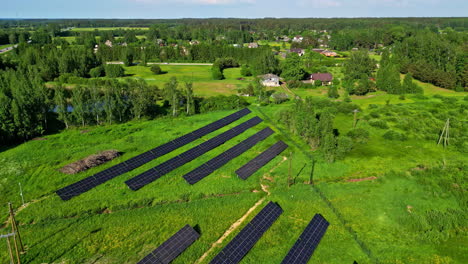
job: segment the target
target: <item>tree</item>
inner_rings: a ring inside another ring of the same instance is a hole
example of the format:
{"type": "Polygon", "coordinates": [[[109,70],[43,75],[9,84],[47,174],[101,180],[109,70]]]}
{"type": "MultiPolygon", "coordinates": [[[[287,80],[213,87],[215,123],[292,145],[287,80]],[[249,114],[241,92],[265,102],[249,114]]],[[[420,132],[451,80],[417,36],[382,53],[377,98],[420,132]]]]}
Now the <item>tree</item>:
{"type": "Polygon", "coordinates": [[[402,92],[400,81],[400,74],[397,68],[397,66],[390,63],[386,63],[388,64],[384,64],[384,66],[380,68],[377,74],[376,82],[377,88],[381,90],[386,91],[391,94],[401,94],[402,92]]]}
{"type": "Polygon", "coordinates": [[[134,56],[133,51],[129,48],[128,47],[125,51],[124,59],[123,62],[124,60],[124,65],[128,67],[133,65],[134,56]]]}
{"type": "Polygon", "coordinates": [[[179,104],[179,91],[177,90],[178,86],[177,78],[172,76],[169,82],[165,84],[164,93],[166,98],[169,102],[171,106],[172,110],[172,116],[176,116],[179,104]]]}
{"type": "Polygon", "coordinates": [[[423,89],[420,86],[413,82],[413,79],[411,74],[409,73],[407,74],[406,74],[401,88],[403,93],[416,94],[421,94],[423,93],[423,89]]]}
{"type": "Polygon", "coordinates": [[[87,108],[86,106],[89,99],[89,95],[87,89],[81,86],[76,86],[72,91],[71,104],[72,102],[73,110],[72,115],[75,117],[78,122],[80,122],[83,127],[85,126],[86,117],[87,113],[87,108]]]}
{"type": "Polygon", "coordinates": [[[224,76],[220,68],[220,67],[213,65],[212,70],[212,76],[213,80],[220,80],[224,79],[224,76]]]}
{"type": "Polygon", "coordinates": [[[349,80],[355,80],[360,79],[363,74],[370,76],[376,67],[376,62],[374,59],[370,58],[368,52],[364,51],[358,51],[356,52],[352,52],[349,60],[344,63],[344,70],[345,78],[349,80]]]}
{"type": "Polygon", "coordinates": [[[65,125],[68,130],[69,126],[69,120],[70,120],[69,116],[68,105],[66,97],[65,90],[62,84],[60,84],[55,87],[54,103],[55,101],[56,107],[56,111],[58,115],[58,119],[62,121],[65,125]]]}
{"type": "Polygon", "coordinates": [[[297,53],[290,53],[282,64],[282,70],[281,77],[282,77],[287,81],[298,81],[303,79],[305,75],[305,72],[303,68],[302,69],[302,64],[301,59],[297,53]]]}
{"type": "Polygon", "coordinates": [[[246,77],[248,76],[252,76],[252,73],[249,67],[247,66],[249,65],[243,64],[241,68],[241,75],[246,77]]]}
{"type": "Polygon", "coordinates": [[[100,116],[102,112],[102,100],[100,90],[97,86],[94,85],[89,88],[90,99],[90,103],[89,105],[90,109],[90,113],[92,113],[95,118],[96,122],[96,124],[100,125],[100,116]]]}
{"type": "Polygon", "coordinates": [[[151,89],[144,80],[141,79],[137,80],[130,80],[129,85],[132,89],[130,96],[131,110],[133,117],[139,119],[143,116],[149,113],[150,108],[153,104],[154,95],[152,93],[151,89]]]}
{"type": "Polygon", "coordinates": [[[185,83],[186,93],[186,113],[187,115],[191,115],[195,114],[195,108],[193,94],[193,83],[189,82],[187,82],[185,83]]]}
{"type": "Polygon", "coordinates": [[[105,66],[105,70],[106,76],[110,78],[114,78],[123,77],[125,72],[122,66],[121,65],[113,64],[109,64],[105,66]]]}
{"type": "Polygon", "coordinates": [[[349,93],[351,94],[360,95],[364,95],[371,91],[372,89],[372,83],[367,76],[368,75],[362,74],[361,78],[358,80],[357,84],[354,88],[352,92],[349,93]]]}
{"type": "Polygon", "coordinates": [[[328,89],[328,97],[331,98],[335,98],[333,99],[339,98],[339,96],[338,89],[333,85],[331,85],[328,89]]]}
{"type": "Polygon", "coordinates": [[[105,72],[104,73],[104,68],[102,65],[91,69],[89,73],[92,78],[96,78],[104,76],[105,72]]]}
{"type": "Polygon", "coordinates": [[[162,74],[162,70],[160,66],[158,65],[152,65],[150,69],[155,75],[157,75],[162,74]]]}
{"type": "Polygon", "coordinates": [[[106,113],[106,117],[109,124],[112,124],[112,122],[114,118],[114,114],[116,106],[115,94],[113,86],[107,86],[104,92],[103,103],[102,101],[104,112],[106,113]]]}

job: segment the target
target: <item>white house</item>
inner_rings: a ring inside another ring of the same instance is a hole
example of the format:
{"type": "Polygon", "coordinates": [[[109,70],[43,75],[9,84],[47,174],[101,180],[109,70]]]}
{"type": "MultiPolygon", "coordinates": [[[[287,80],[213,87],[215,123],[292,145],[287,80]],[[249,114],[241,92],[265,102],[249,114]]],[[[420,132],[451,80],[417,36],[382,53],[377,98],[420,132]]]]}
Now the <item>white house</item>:
{"type": "Polygon", "coordinates": [[[261,81],[262,85],[270,87],[276,87],[280,86],[280,77],[276,75],[272,74],[267,74],[259,76],[261,81]]]}

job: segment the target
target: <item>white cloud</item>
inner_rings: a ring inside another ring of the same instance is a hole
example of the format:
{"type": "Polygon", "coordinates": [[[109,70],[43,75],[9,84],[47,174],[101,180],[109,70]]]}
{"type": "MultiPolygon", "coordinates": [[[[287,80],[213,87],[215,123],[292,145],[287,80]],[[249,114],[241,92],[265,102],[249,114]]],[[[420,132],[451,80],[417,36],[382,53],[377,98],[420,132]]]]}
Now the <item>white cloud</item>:
{"type": "MultiPolygon", "coordinates": [[[[245,4],[252,4],[256,2],[256,0],[171,0],[169,2],[173,2],[186,4],[203,5],[223,5],[240,4],[244,3],[245,4]]],[[[153,4],[158,4],[163,3],[167,4],[168,2],[167,0],[131,0],[129,1],[137,2],[153,4]]]]}

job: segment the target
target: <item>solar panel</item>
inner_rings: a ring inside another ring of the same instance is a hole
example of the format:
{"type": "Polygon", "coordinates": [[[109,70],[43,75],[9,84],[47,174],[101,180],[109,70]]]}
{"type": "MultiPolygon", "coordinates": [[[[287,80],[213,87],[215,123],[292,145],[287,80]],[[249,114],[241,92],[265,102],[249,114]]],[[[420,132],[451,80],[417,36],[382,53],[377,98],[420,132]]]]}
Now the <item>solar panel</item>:
{"type": "Polygon", "coordinates": [[[259,142],[263,140],[275,132],[268,127],[250,137],[219,155],[200,166],[191,171],[182,177],[190,184],[194,184],[201,180],[216,170],[220,168],[233,159],[237,157],[252,147],[259,142]]]}
{"type": "Polygon", "coordinates": [[[245,226],[240,232],[210,263],[215,264],[229,263],[230,264],[239,263],[242,259],[251,249],[255,244],[276,220],[280,216],[283,211],[276,203],[270,202],[254,217],[252,221],[245,226]]]}
{"type": "Polygon", "coordinates": [[[90,178],[86,188],[80,187],[82,184],[78,182],[65,187],[57,191],[56,192],[62,200],[68,200],[97,186],[107,181],[127,172],[139,167],[144,164],[150,161],[173,151],[197,139],[223,127],[237,120],[251,112],[248,108],[244,108],[244,109],[218,120],[201,128],[173,140],[123,162],[116,165],[87,178],[90,178]]]}
{"type": "Polygon", "coordinates": [[[227,131],[222,133],[191,149],[173,158],[168,160],[153,168],[135,177],[130,179],[125,182],[129,187],[131,189],[136,191],[149,183],[158,179],[162,176],[179,167],[193,160],[207,152],[215,148],[236,136],[242,133],[246,130],[264,121],[258,117],[255,117],[227,131]]]}
{"type": "Polygon", "coordinates": [[[265,151],[247,163],[236,171],[236,173],[241,179],[245,180],[258,170],[265,165],[275,157],[278,155],[289,146],[282,141],[279,141],[273,145],[265,151]]]}
{"type": "Polygon", "coordinates": [[[281,264],[305,264],[308,262],[319,243],[321,239],[324,235],[330,223],[320,214],[316,214],[300,236],[294,245],[283,260],[281,264]]]}
{"type": "Polygon", "coordinates": [[[168,264],[178,256],[184,251],[193,243],[199,238],[200,234],[190,226],[186,225],[167,240],[156,249],[149,254],[137,263],[140,264],[168,264]]]}

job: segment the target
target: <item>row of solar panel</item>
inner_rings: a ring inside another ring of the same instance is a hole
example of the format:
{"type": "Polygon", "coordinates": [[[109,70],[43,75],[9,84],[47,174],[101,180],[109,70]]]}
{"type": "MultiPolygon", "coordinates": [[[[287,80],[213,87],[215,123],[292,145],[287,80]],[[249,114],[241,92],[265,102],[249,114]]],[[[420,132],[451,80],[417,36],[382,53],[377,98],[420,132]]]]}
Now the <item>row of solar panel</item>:
{"type": "Polygon", "coordinates": [[[137,263],[140,264],[168,264],[173,260],[192,244],[200,237],[200,234],[189,225],[186,225],[175,234],[163,243],[160,246],[137,263]]]}
{"type": "Polygon", "coordinates": [[[255,117],[229,130],[224,132],[189,150],[145,172],[124,182],[133,190],[137,190],[154,181],[173,170],[187,163],[224,143],[247,130],[248,129],[264,121],[258,117],[255,117]]]}
{"type": "Polygon", "coordinates": [[[265,139],[269,136],[275,132],[268,127],[250,137],[224,152],[200,166],[191,171],[183,176],[186,181],[190,184],[194,184],[201,180],[223,166],[231,160],[239,156],[243,153],[248,150],[259,142],[265,139]]]}
{"type": "Polygon", "coordinates": [[[251,112],[248,108],[246,108],[239,111],[214,122],[192,132],[184,135],[171,141],[132,158],[107,169],[61,189],[56,192],[62,200],[68,200],[97,186],[107,181],[134,169],[139,167],[152,160],[167,154],[195,140],[221,128],[237,120],[251,112]]]}
{"type": "MultiPolygon", "coordinates": [[[[210,264],[230,264],[239,263],[252,248],[262,236],[273,224],[283,212],[282,208],[276,203],[269,202],[213,259],[210,264]]],[[[305,229],[283,260],[281,264],[306,264],[309,260],[325,233],[329,225],[328,221],[321,214],[316,214],[305,229]]],[[[188,225],[186,225],[152,252],[141,260],[138,264],[168,264],[199,238],[200,234],[188,225]]]]}
{"type": "Polygon", "coordinates": [[[236,173],[240,178],[245,180],[258,170],[265,165],[275,157],[278,155],[289,146],[282,141],[279,141],[273,145],[265,151],[244,165],[240,169],[236,170],[236,173]]]}

